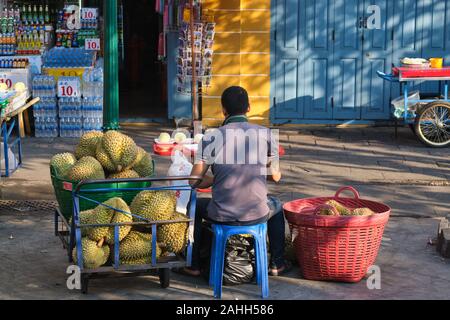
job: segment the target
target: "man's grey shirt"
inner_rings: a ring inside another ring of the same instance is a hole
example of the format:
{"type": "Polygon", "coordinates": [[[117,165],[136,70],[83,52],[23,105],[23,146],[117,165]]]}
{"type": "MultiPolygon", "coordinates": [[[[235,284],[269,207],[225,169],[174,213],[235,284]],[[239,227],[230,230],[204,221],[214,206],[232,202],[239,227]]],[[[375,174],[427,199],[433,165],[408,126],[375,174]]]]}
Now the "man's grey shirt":
{"type": "Polygon", "coordinates": [[[269,208],[267,204],[267,163],[278,155],[276,141],[268,128],[246,122],[234,122],[226,125],[212,131],[204,136],[197,154],[196,161],[203,161],[210,165],[214,176],[214,180],[212,188],[212,200],[208,207],[208,217],[214,221],[223,222],[245,222],[262,219],[269,214],[269,208]]]}

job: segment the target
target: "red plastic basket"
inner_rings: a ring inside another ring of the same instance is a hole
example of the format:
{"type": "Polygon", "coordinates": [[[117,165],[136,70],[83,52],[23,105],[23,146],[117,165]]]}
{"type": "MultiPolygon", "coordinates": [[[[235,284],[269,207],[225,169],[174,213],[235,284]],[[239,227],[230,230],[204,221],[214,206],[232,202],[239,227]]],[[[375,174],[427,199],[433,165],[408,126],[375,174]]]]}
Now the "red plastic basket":
{"type": "Polygon", "coordinates": [[[304,278],[312,280],[324,280],[346,282],[359,282],[366,274],[370,266],[375,262],[381,242],[384,230],[389,218],[391,208],[383,204],[368,200],[360,199],[359,194],[353,187],[343,187],[337,191],[335,197],[326,197],[301,199],[286,203],[283,207],[285,216],[290,225],[298,262],[304,278]],[[372,216],[324,216],[315,214],[316,209],[329,200],[334,200],[349,208],[359,208],[366,207],[377,213],[372,216]],[[347,189],[353,192],[355,198],[344,198],[339,195],[347,189]]]}

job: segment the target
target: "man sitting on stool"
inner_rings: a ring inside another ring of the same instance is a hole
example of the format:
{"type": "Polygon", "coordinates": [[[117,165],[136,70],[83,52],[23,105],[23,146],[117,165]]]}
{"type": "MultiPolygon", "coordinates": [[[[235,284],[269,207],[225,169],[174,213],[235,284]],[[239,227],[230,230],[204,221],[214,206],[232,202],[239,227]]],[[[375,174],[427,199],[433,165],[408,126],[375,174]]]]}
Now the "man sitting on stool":
{"type": "Polygon", "coordinates": [[[277,182],[281,179],[278,160],[278,142],[273,138],[270,129],[257,125],[249,123],[246,115],[250,110],[248,95],[245,89],[240,87],[230,87],[223,92],[221,100],[223,113],[226,119],[221,127],[206,134],[200,144],[196,159],[191,175],[204,177],[201,182],[190,181],[197,188],[208,188],[212,186],[212,199],[197,199],[192,263],[192,267],[182,269],[183,273],[193,276],[200,276],[200,243],[203,218],[213,223],[242,226],[259,224],[267,221],[268,226],[269,248],[271,256],[269,275],[277,276],[290,270],[292,265],[284,260],[285,234],[285,222],[280,201],[276,198],[268,196],[267,179],[277,182]],[[210,166],[213,176],[206,174],[210,166]]]}

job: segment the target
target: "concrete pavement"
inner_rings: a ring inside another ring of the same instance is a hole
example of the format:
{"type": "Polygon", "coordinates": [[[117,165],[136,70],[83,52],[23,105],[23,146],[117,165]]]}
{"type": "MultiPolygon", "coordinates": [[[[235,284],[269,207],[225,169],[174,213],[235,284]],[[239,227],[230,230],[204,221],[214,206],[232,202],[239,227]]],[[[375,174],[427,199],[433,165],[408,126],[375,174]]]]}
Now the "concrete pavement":
{"type": "MultiPolygon", "coordinates": [[[[300,278],[296,269],[286,276],[269,280],[272,299],[450,299],[449,261],[442,259],[428,243],[435,235],[439,218],[450,214],[450,149],[430,149],[421,144],[408,128],[401,128],[398,139],[394,141],[393,128],[369,128],[320,128],[284,129],[280,131],[280,141],[286,150],[286,155],[282,158],[283,180],[279,185],[270,184],[270,191],[286,201],[305,197],[330,196],[342,185],[352,185],[360,191],[362,197],[385,203],[392,207],[392,216],[386,229],[377,263],[382,271],[382,290],[368,290],[365,281],[355,284],[348,284],[308,281],[300,278]]],[[[53,234],[52,212],[48,210],[33,212],[12,210],[0,205],[0,253],[3,261],[0,267],[0,298],[89,299],[211,299],[211,292],[204,281],[175,275],[170,289],[160,289],[156,277],[93,280],[90,285],[90,294],[86,296],[68,290],[65,286],[67,259],[59,241],[53,234]]],[[[11,178],[1,180],[1,199],[37,200],[54,199],[48,169],[48,163],[51,156],[56,153],[73,150],[76,141],[72,139],[43,139],[29,138],[24,143],[25,164],[11,178]]],[[[124,127],[125,131],[147,150],[151,150],[152,139],[167,128],[151,127],[124,127]]],[[[228,299],[258,298],[258,289],[252,285],[225,288],[224,297],[228,299]]],[[[158,175],[165,175],[170,164],[169,159],[155,156],[158,175]]]]}
{"type": "MultiPolygon", "coordinates": [[[[212,292],[203,278],[192,278],[171,273],[171,286],[166,289],[160,289],[157,276],[115,279],[95,279],[90,281],[89,294],[84,295],[77,291],[68,290],[66,286],[66,269],[68,265],[66,253],[58,239],[53,234],[53,217],[50,210],[32,214],[8,211],[0,213],[0,255],[2,259],[0,266],[0,299],[67,299],[71,300],[90,299],[212,299],[212,292]]],[[[296,267],[289,274],[278,278],[270,278],[270,299],[277,299],[450,299],[450,262],[441,258],[435,251],[434,247],[427,244],[429,239],[436,232],[437,220],[432,218],[400,218],[392,217],[386,229],[376,264],[381,269],[381,290],[368,290],[366,280],[353,284],[312,281],[302,279],[296,267]]],[[[224,287],[223,299],[258,299],[260,290],[255,285],[248,284],[232,287],[224,287]]]]}

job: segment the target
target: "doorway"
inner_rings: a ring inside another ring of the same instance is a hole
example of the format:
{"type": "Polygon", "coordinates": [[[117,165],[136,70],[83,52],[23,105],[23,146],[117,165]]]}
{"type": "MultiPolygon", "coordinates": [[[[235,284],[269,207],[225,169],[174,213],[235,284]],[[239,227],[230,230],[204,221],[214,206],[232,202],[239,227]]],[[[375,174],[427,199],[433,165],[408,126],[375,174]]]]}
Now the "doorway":
{"type": "Polygon", "coordinates": [[[122,25],[123,34],[119,48],[120,52],[120,70],[119,74],[120,88],[120,116],[122,122],[148,122],[161,121],[167,119],[166,74],[166,64],[158,59],[158,44],[159,34],[162,30],[162,17],[155,10],[155,0],[121,0],[118,15],[123,17],[122,24],[119,20],[119,26],[122,25]]]}

